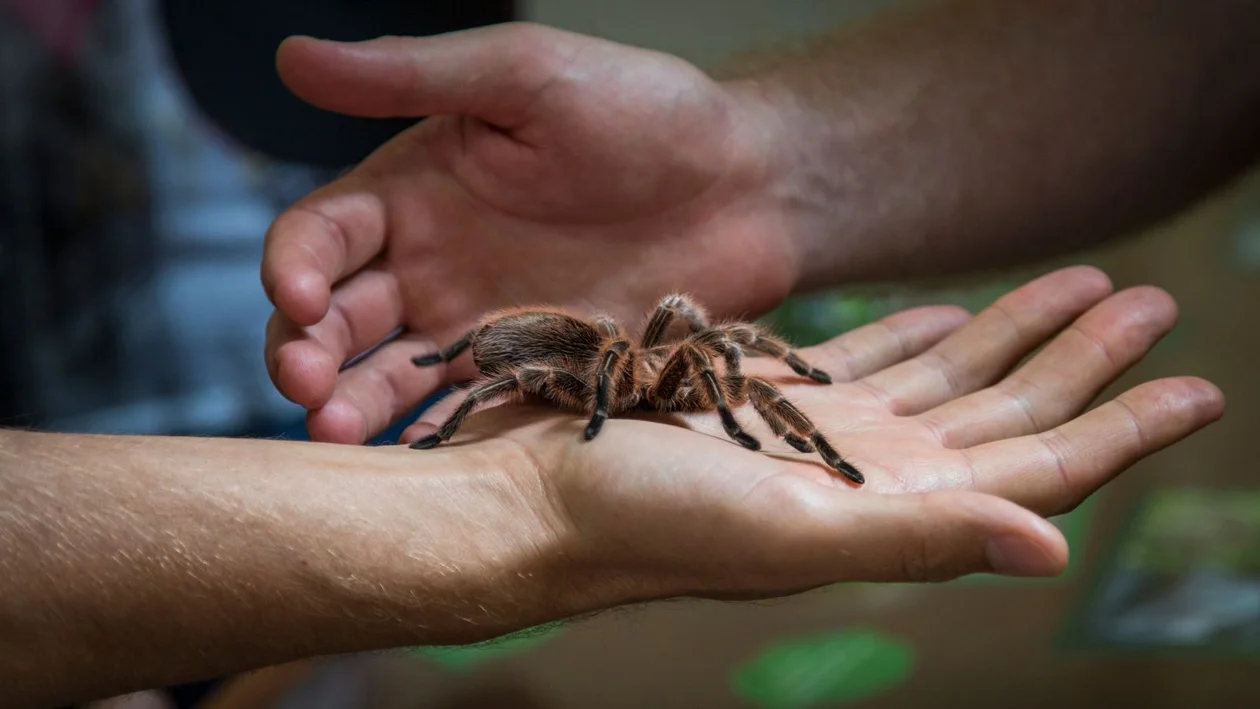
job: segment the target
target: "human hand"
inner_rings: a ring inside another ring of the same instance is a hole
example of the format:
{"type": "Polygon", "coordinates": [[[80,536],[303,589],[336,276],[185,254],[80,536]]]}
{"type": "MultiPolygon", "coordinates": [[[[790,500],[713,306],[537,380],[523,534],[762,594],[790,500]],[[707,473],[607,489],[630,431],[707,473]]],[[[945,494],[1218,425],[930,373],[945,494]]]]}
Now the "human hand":
{"type": "Polygon", "coordinates": [[[799,261],[784,214],[762,177],[772,146],[751,102],[678,58],[540,26],[509,24],[426,38],[388,38],[349,44],[292,38],[278,52],[279,75],[300,98],[325,109],[362,116],[434,116],[393,139],[344,176],[285,210],[268,233],[261,280],[276,309],[268,328],[266,359],[273,380],[283,394],[309,410],[308,427],[315,441],[363,442],[445,385],[473,374],[467,368],[416,370],[409,357],[451,342],[487,311],[504,306],[536,302],[607,311],[623,319],[640,315],[665,291],[685,289],[701,298],[715,315],[758,315],[777,305],[792,288],[799,261]],[[409,332],[339,375],[344,361],[376,345],[401,325],[409,332]]]}
{"type": "MultiPolygon", "coordinates": [[[[1213,422],[1223,413],[1222,393],[1206,381],[1183,377],[1147,382],[1083,414],[1090,402],[1174,326],[1176,304],[1160,289],[1136,288],[1113,294],[1107,277],[1090,268],[1072,268],[1050,274],[1004,296],[974,318],[953,307],[914,308],[801,352],[806,361],[833,375],[830,387],[803,380],[772,359],[746,359],[745,371],[772,379],[867,478],[857,490],[811,455],[797,453],[774,439],[751,413],[736,411],[743,425],[766,446],[761,453],[748,451],[728,439],[715,415],[611,419],[593,441],[581,440],[587,416],[514,405],[499,406],[473,415],[463,431],[439,450],[477,449],[469,436],[514,440],[520,455],[513,468],[537,471],[523,486],[546,499],[547,518],[578,567],[594,569],[612,586],[633,588],[639,599],[683,595],[729,598],[773,596],[844,581],[934,581],[975,572],[1054,576],[1067,564],[1066,541],[1043,517],[1067,512],[1132,464],[1213,422]],[[1012,373],[1014,366],[1044,344],[1045,348],[1012,373]]],[[[427,422],[408,429],[405,441],[430,432],[427,422]]]]}
{"type": "Polygon", "coordinates": [[[1176,306],[1158,289],[1139,288],[1112,295],[1105,277],[1090,269],[1068,269],[1024,286],[973,319],[953,307],[913,309],[802,352],[808,361],[831,372],[836,384],[795,383],[777,362],[745,360],[747,372],[772,378],[862,471],[868,482],[856,490],[809,457],[779,447],[742,411],[748,430],[768,444],[754,453],[731,442],[712,415],[614,419],[591,441],[581,440],[586,415],[538,407],[502,406],[476,414],[450,444],[427,450],[238,438],[80,435],[0,430],[0,532],[10,573],[0,574],[0,625],[10,630],[0,641],[0,704],[55,706],[315,657],[419,644],[467,643],[628,603],[683,596],[735,599],[782,595],[844,581],[933,581],[973,572],[1046,575],[1062,570],[1067,554],[1063,538],[1042,516],[1067,511],[1134,462],[1198,430],[1222,415],[1221,393],[1193,377],[1149,381],[1082,415],[1089,402],[1173,326],[1176,306]],[[1048,340],[1045,348],[1012,374],[1007,370],[1048,340]],[[92,578],[92,594],[75,583],[92,578]]]}

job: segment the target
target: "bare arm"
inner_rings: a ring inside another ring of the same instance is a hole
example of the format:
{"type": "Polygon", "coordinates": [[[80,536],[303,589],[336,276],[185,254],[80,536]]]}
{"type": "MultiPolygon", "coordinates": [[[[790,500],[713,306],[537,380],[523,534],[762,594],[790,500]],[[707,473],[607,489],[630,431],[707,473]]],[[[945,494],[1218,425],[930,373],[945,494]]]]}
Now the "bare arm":
{"type": "MultiPolygon", "coordinates": [[[[769,429],[758,427],[765,451],[738,446],[716,414],[691,415],[670,425],[620,415],[589,442],[582,435],[589,417],[548,407],[504,406],[472,416],[453,442],[428,450],[255,440],[0,433],[0,706],[39,706],[228,674],[306,657],[419,644],[465,643],[622,604],[680,597],[743,599],[776,597],[843,582],[936,582],[970,573],[1053,576],[1067,564],[1066,541],[1044,517],[1071,509],[1131,465],[1219,419],[1224,401],[1215,386],[1189,377],[1147,382],[1093,408],[1088,405],[1173,327],[1177,309],[1169,296],[1153,288],[1112,292],[1105,275],[1080,267],[1056,272],[1018,289],[973,318],[953,308],[915,308],[799,353],[804,362],[846,377],[820,389],[816,382],[784,381],[777,385],[869,478],[861,491],[836,482],[813,452],[784,457],[769,429]],[[1024,367],[1002,380],[1011,363],[1036,352],[1024,367]],[[1069,366],[1080,375],[1065,385],[1060,374],[1069,366]],[[994,337],[995,321],[1010,337],[994,337]]],[[[781,362],[755,357],[744,371],[752,376],[781,376],[781,362]]]]}
{"type": "Polygon", "coordinates": [[[527,495],[506,482],[504,473],[465,455],[439,450],[423,457],[400,450],[258,440],[77,436],[0,431],[0,706],[43,706],[221,675],[305,657],[419,644],[473,641],[566,615],[563,584],[543,561],[547,539],[527,495]],[[492,616],[486,609],[512,609],[511,617],[492,616]]]}
{"type": "Polygon", "coordinates": [[[1244,0],[1024,0],[929,0],[901,4],[799,53],[766,56],[736,68],[728,86],[768,107],[777,177],[773,190],[804,244],[802,289],[860,280],[929,275],[1019,263],[1076,250],[1131,231],[1186,207],[1254,163],[1260,150],[1260,3],[1244,0]]]}

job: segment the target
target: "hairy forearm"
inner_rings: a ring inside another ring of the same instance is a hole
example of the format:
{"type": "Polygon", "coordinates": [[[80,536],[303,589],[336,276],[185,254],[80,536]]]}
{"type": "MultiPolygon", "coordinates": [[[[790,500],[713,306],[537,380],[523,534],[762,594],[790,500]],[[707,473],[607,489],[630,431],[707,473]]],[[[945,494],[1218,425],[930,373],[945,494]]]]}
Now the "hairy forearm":
{"type": "Polygon", "coordinates": [[[801,288],[1011,265],[1074,251],[1138,229],[1186,207],[1254,163],[1260,149],[1260,6],[1251,0],[1027,0],[930,0],[901,3],[799,53],[768,55],[737,69],[728,85],[773,107],[777,182],[773,194],[803,244],[801,288]]]}
{"type": "Polygon", "coordinates": [[[51,435],[0,430],[0,650],[0,704],[18,706],[50,704],[199,679],[312,656],[418,644],[473,641],[567,614],[548,560],[547,537],[523,492],[514,488],[500,470],[488,476],[456,454],[406,455],[407,450],[256,440],[51,435]]]}

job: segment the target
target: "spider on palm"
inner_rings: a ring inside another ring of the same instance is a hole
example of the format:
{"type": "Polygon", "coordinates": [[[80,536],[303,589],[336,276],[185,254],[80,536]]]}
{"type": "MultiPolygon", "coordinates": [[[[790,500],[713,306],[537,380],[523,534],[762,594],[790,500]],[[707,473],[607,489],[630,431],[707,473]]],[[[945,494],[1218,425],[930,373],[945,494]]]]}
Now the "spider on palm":
{"type": "Polygon", "coordinates": [[[839,455],[814,424],[769,381],[741,373],[741,360],[745,349],[778,358],[796,373],[824,384],[831,384],[830,376],[804,362],[787,344],[753,323],[737,322],[711,325],[703,309],[686,295],[670,295],[662,299],[649,318],[636,347],[612,318],[598,315],[592,321],[560,309],[509,309],[490,314],[480,325],[443,350],[411,359],[416,366],[430,366],[453,360],[469,348],[482,377],[471,385],[468,396],[435,433],[414,442],[411,449],[429,449],[452,438],[471,411],[480,403],[505,397],[539,396],[565,408],[591,415],[583,436],[588,441],[597,436],[608,417],[637,410],[679,413],[717,411],[726,434],[747,449],[760,451],[761,443],[742,429],[730,410],[749,401],[775,434],[801,453],[817,452],[829,466],[859,485],[865,477],[839,455]],[[666,329],[680,319],[686,324],[688,332],[680,341],[665,343],[666,329]],[[723,372],[714,370],[719,361],[723,372]]]}

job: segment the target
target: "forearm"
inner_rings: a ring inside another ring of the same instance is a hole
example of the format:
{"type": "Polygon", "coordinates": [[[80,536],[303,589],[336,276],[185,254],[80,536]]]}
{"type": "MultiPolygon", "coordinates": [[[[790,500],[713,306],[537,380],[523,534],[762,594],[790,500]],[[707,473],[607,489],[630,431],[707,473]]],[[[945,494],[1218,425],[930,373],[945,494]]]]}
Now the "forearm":
{"type": "Polygon", "coordinates": [[[0,431],[0,671],[0,705],[50,704],[209,677],[307,657],[415,644],[461,642],[484,638],[570,613],[548,560],[547,536],[525,498],[500,472],[486,476],[469,459],[444,450],[422,457],[403,450],[256,440],[75,436],[0,431]]]}
{"type": "Polygon", "coordinates": [[[728,85],[773,107],[776,128],[774,197],[802,245],[802,288],[1011,265],[1077,250],[1138,229],[1185,207],[1255,162],[1260,146],[1260,2],[1228,0],[1195,3],[1176,0],[935,0],[913,3],[881,13],[799,55],[768,56],[742,68],[728,85]]]}

